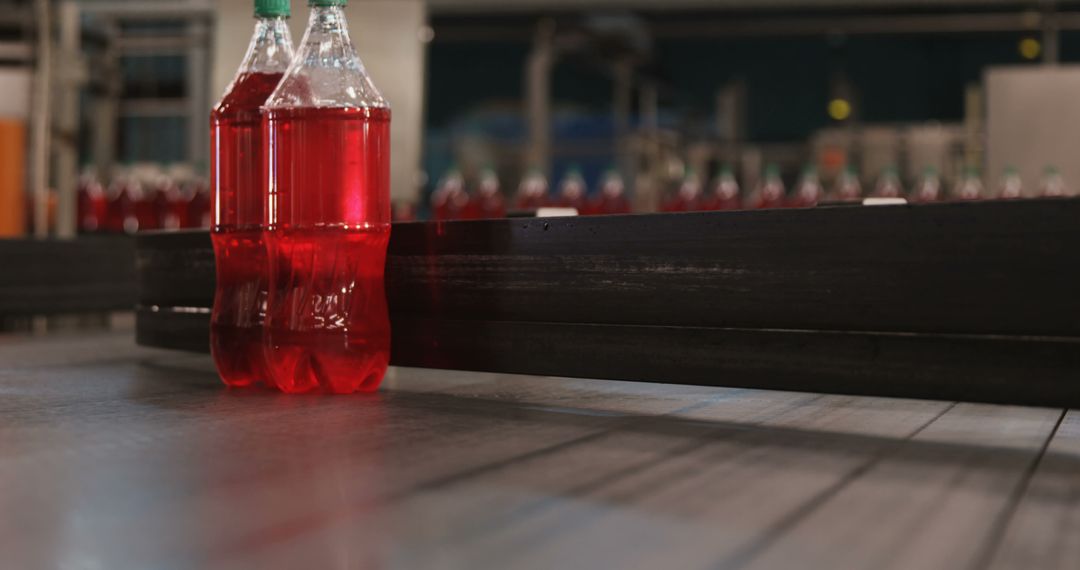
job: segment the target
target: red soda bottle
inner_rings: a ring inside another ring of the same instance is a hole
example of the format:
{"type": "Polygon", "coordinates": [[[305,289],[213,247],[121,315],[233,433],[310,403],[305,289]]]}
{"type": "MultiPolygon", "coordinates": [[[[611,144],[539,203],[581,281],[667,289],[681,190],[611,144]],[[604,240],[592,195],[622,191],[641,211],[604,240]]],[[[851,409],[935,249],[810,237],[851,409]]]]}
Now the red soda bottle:
{"type": "MultiPolygon", "coordinates": [[[[217,281],[211,324],[211,349],[220,376],[227,385],[238,388],[266,381],[263,335],[267,290],[266,253],[261,231],[266,180],[263,165],[263,131],[260,108],[272,93],[292,59],[292,41],[286,21],[290,12],[289,0],[255,0],[256,25],[245,59],[233,81],[211,115],[211,233],[216,257],[217,281]]],[[[188,201],[187,225],[202,225],[205,195],[197,186],[188,201]]]]}
{"type": "Polygon", "coordinates": [[[432,210],[434,219],[440,221],[463,219],[470,199],[465,187],[464,178],[456,168],[451,168],[439,182],[435,191],[432,195],[432,210]]]}
{"type": "Polygon", "coordinates": [[[1044,175],[1040,183],[1039,196],[1044,197],[1056,198],[1068,196],[1069,192],[1063,179],[1057,168],[1051,165],[1044,168],[1044,175]]]}
{"type": "Polygon", "coordinates": [[[549,201],[548,193],[549,191],[547,179],[539,168],[533,166],[522,179],[517,192],[515,207],[520,210],[533,210],[547,206],[549,201]]]}
{"type": "Polygon", "coordinates": [[[693,169],[687,169],[685,176],[676,193],[661,204],[661,211],[666,212],[685,212],[698,210],[700,207],[702,192],[702,182],[693,169]]]}
{"type": "Polygon", "coordinates": [[[932,166],[927,166],[912,192],[912,200],[917,203],[926,203],[939,202],[942,198],[941,180],[936,169],[932,166]]]}
{"type": "Polygon", "coordinates": [[[586,214],[587,190],[586,183],[579,169],[575,166],[571,166],[564,175],[559,184],[558,193],[555,205],[562,208],[573,208],[577,210],[579,214],[586,214]]]}
{"type": "Polygon", "coordinates": [[[807,208],[816,206],[818,202],[822,199],[824,192],[815,167],[811,165],[807,165],[804,169],[798,184],[795,189],[794,195],[788,200],[788,207],[799,208],[807,208]]]}
{"type": "Polygon", "coordinates": [[[976,201],[984,199],[984,187],[977,168],[970,165],[965,171],[964,175],[958,180],[954,190],[954,198],[961,201],[976,201]]]}
{"type": "Polygon", "coordinates": [[[138,221],[134,212],[133,193],[137,192],[135,183],[122,178],[115,181],[110,185],[104,227],[107,232],[118,233],[135,233],[138,229],[138,221]]]}
{"type": "Polygon", "coordinates": [[[78,230],[85,233],[100,231],[105,222],[107,209],[107,201],[103,187],[94,177],[87,174],[79,184],[77,201],[78,217],[78,230]]]}
{"type": "Polygon", "coordinates": [[[149,184],[143,184],[135,188],[135,192],[133,196],[135,216],[137,221],[137,227],[139,231],[159,229],[159,221],[157,213],[156,197],[158,193],[155,185],[149,184]]]}
{"type": "Polygon", "coordinates": [[[489,166],[484,168],[481,173],[477,189],[471,200],[467,210],[466,217],[470,219],[482,219],[503,218],[506,214],[506,208],[504,196],[500,190],[500,184],[498,176],[493,168],[489,166]]]}
{"type": "Polygon", "coordinates": [[[895,166],[889,165],[882,170],[876,182],[873,196],[877,198],[902,198],[904,194],[903,186],[899,176],[898,170],[895,166]]]}
{"type": "Polygon", "coordinates": [[[723,211],[740,209],[741,205],[740,188],[737,180],[731,167],[724,164],[713,183],[711,193],[702,204],[702,209],[712,211],[723,211]]]}
{"type": "Polygon", "coordinates": [[[599,193],[588,209],[588,213],[592,215],[627,214],[631,213],[631,205],[625,195],[625,183],[618,171],[612,168],[605,175],[601,183],[599,193]]]}
{"type": "Polygon", "coordinates": [[[753,209],[769,209],[782,207],[786,194],[786,190],[781,176],[779,167],[775,164],[768,164],[765,169],[764,175],[758,188],[751,199],[749,206],[753,209]]]}
{"type": "Polygon", "coordinates": [[[999,184],[998,195],[998,199],[1017,199],[1022,198],[1024,194],[1023,183],[1018,171],[1014,166],[1008,165],[1005,169],[999,184]]]}
{"type": "Polygon", "coordinates": [[[841,202],[852,202],[861,201],[862,197],[862,188],[858,173],[853,165],[848,165],[838,177],[835,184],[832,195],[832,199],[841,202]]]}
{"type": "Polygon", "coordinates": [[[389,191],[390,151],[390,108],[368,76],[351,42],[343,8],[348,0],[310,0],[311,18],[292,65],[264,108],[265,155],[268,177],[266,238],[269,264],[269,291],[265,340],[270,382],[280,390],[292,393],[318,390],[335,393],[377,390],[388,366],[390,350],[390,325],[384,285],[384,269],[390,232],[391,206],[389,191]]]}

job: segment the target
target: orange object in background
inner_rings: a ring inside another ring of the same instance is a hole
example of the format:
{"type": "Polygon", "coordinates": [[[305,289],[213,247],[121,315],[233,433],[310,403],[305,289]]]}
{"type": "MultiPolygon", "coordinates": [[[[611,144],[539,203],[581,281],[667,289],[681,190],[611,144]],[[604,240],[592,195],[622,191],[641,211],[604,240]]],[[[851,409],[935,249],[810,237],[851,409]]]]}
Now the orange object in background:
{"type": "Polygon", "coordinates": [[[25,210],[26,158],[26,126],[21,120],[0,118],[0,237],[19,237],[25,235],[26,229],[24,214],[25,210]]]}

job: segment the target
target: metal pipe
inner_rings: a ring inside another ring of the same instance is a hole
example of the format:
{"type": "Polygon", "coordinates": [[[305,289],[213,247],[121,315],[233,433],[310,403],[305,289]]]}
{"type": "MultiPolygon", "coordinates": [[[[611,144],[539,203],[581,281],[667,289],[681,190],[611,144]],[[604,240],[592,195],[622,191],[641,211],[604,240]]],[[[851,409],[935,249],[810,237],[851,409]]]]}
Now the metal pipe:
{"type": "Polygon", "coordinates": [[[207,40],[209,36],[206,22],[200,19],[194,19],[189,24],[189,33],[193,41],[188,51],[187,66],[188,102],[188,160],[197,167],[200,174],[207,174],[209,154],[209,127],[208,118],[211,105],[208,84],[209,72],[207,40]]]}
{"type": "Polygon", "coordinates": [[[79,5],[73,0],[65,0],[60,4],[58,13],[59,35],[58,83],[56,91],[56,126],[59,136],[54,139],[55,173],[57,196],[56,229],[58,238],[74,238],[77,229],[78,139],[77,133],[79,126],[79,91],[85,76],[80,50],[81,38],[79,5]]]}
{"type": "Polygon", "coordinates": [[[50,103],[51,97],[52,51],[51,27],[52,15],[50,0],[35,0],[35,6],[37,25],[36,71],[34,83],[33,112],[32,116],[30,166],[31,190],[34,196],[33,223],[33,235],[41,240],[49,236],[48,218],[48,198],[51,115],[50,103]]]}
{"type": "Polygon", "coordinates": [[[529,132],[529,145],[527,155],[528,166],[538,168],[550,177],[551,157],[551,75],[555,60],[555,48],[554,44],[555,22],[546,18],[538,24],[534,40],[534,47],[528,58],[526,69],[525,86],[529,132]]]}

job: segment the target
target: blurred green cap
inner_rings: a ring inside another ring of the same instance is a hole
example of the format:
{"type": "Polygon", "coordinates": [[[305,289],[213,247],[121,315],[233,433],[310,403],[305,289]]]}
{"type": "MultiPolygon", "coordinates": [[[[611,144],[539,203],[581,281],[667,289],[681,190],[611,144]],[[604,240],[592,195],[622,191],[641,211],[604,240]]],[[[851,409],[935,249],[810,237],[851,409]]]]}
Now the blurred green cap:
{"type": "Polygon", "coordinates": [[[283,16],[287,17],[291,15],[291,0],[255,0],[255,15],[258,17],[274,17],[283,16]]]}
{"type": "Polygon", "coordinates": [[[347,5],[347,0],[308,0],[308,5],[311,7],[343,7],[347,5]]]}

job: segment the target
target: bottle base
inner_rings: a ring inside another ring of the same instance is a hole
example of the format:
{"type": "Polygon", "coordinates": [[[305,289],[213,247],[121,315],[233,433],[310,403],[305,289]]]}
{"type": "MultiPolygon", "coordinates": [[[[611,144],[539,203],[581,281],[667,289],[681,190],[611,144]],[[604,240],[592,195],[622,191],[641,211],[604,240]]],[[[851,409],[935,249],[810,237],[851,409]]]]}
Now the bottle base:
{"type": "Polygon", "coordinates": [[[211,325],[211,351],[219,376],[225,385],[234,388],[247,388],[264,384],[267,376],[264,364],[263,332],[261,327],[244,327],[211,325]]]}
{"type": "Polygon", "coordinates": [[[314,392],[337,394],[347,394],[359,392],[374,392],[379,388],[389,364],[389,347],[381,343],[373,343],[369,340],[354,340],[340,333],[304,334],[271,331],[267,359],[270,375],[270,384],[283,392],[292,394],[314,392]],[[292,336],[298,337],[296,342],[288,342],[292,336]]]}

